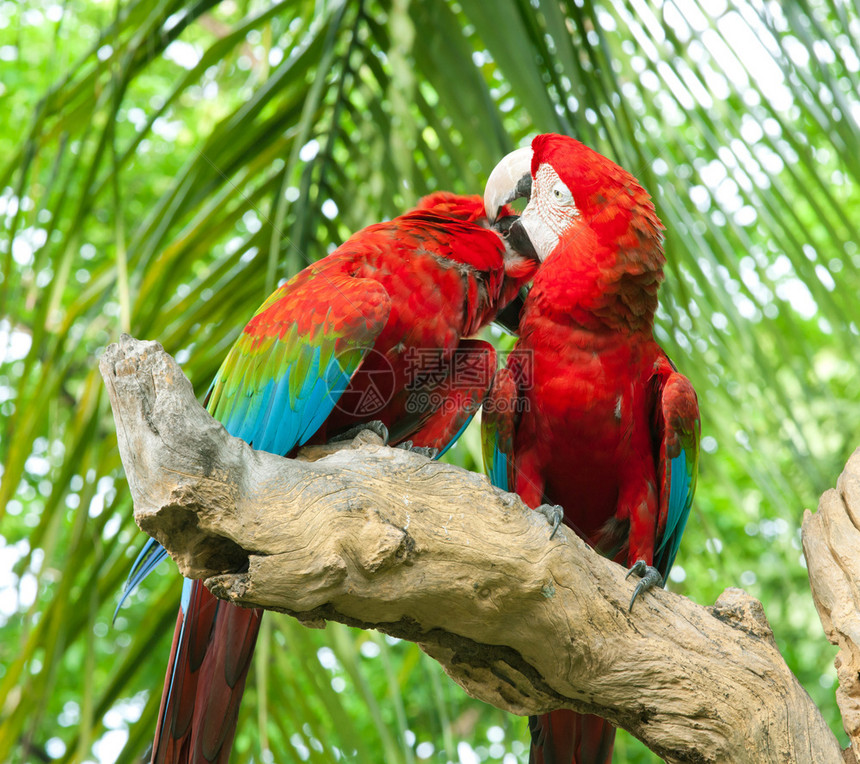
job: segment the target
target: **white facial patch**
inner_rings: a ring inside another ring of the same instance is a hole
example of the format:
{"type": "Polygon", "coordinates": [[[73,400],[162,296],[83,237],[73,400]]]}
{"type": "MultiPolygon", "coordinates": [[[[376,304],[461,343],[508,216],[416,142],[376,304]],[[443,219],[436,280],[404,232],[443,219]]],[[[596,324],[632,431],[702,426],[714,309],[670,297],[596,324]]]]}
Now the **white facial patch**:
{"type": "Polygon", "coordinates": [[[534,178],[530,200],[522,214],[520,220],[528,235],[542,263],[558,245],[561,236],[574,224],[580,213],[575,204],[572,193],[560,178],[551,165],[545,163],[540,165],[534,178]]]}

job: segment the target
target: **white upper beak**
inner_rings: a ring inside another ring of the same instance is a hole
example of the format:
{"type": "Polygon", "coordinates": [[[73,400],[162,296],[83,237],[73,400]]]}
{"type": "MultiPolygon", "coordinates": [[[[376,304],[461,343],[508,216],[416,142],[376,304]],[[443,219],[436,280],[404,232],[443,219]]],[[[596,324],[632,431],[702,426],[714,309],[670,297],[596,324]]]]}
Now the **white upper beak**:
{"type": "Polygon", "coordinates": [[[491,172],[486,185],[484,195],[484,204],[486,213],[491,222],[495,222],[501,207],[515,199],[529,196],[531,184],[531,165],[533,153],[531,147],[524,147],[511,152],[502,159],[491,172]]]}

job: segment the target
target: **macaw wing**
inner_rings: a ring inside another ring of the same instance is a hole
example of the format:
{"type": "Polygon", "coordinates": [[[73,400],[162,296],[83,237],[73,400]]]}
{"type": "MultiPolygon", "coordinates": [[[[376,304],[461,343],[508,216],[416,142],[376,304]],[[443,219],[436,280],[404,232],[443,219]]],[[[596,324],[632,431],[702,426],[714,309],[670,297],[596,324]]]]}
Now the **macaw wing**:
{"type": "Polygon", "coordinates": [[[457,440],[471,421],[487,395],[496,365],[496,352],[491,344],[482,340],[461,339],[449,362],[443,362],[439,369],[441,376],[431,372],[423,379],[417,379],[398,394],[398,403],[403,412],[389,430],[392,443],[411,439],[414,445],[439,449],[436,459],[441,457],[457,440]]]}
{"type": "Polygon", "coordinates": [[[218,372],[206,397],[207,409],[233,435],[241,438],[257,449],[284,455],[307,441],[323,424],[349,383],[351,377],[386,324],[391,307],[390,297],[382,285],[372,279],[356,278],[323,266],[304,270],[276,291],[256,313],[237,340],[218,372]]]}
{"type": "Polygon", "coordinates": [[[664,356],[658,363],[652,382],[655,396],[654,419],[654,440],[659,449],[658,455],[659,509],[654,565],[666,577],[674,561],[688,517],[697,481],[700,435],[701,426],[697,397],[689,380],[675,370],[669,359],[664,356]]]}
{"type": "Polygon", "coordinates": [[[492,485],[506,491],[516,491],[516,470],[514,450],[514,438],[516,426],[516,413],[519,394],[515,372],[508,366],[495,374],[491,388],[482,408],[482,448],[485,471],[492,485]]]}

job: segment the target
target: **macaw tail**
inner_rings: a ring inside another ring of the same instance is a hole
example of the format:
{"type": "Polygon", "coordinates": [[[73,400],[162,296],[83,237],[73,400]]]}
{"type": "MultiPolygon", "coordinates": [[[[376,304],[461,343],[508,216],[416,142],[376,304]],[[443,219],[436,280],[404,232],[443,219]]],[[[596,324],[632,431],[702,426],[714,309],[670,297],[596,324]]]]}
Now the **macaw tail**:
{"type": "Polygon", "coordinates": [[[565,709],[561,709],[544,715],[528,717],[532,739],[529,764],[607,764],[611,763],[615,732],[615,727],[599,716],[580,714],[565,709]]]}
{"type": "Polygon", "coordinates": [[[259,629],[263,611],[238,607],[218,599],[207,590],[201,581],[185,579],[181,604],[177,621],[153,745],[152,764],[227,764],[236,728],[239,706],[259,629]]]}

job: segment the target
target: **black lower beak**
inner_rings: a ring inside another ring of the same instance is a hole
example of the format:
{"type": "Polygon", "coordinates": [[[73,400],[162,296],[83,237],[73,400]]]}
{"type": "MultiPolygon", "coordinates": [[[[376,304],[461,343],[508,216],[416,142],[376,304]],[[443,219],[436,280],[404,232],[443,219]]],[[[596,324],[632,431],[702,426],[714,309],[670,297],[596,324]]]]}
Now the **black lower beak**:
{"type": "Polygon", "coordinates": [[[539,262],[539,258],[530,239],[525,229],[520,220],[519,216],[512,215],[501,218],[494,223],[493,228],[499,232],[506,241],[510,249],[520,255],[534,260],[539,262]]]}

